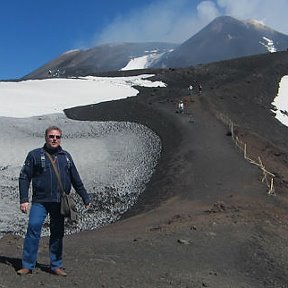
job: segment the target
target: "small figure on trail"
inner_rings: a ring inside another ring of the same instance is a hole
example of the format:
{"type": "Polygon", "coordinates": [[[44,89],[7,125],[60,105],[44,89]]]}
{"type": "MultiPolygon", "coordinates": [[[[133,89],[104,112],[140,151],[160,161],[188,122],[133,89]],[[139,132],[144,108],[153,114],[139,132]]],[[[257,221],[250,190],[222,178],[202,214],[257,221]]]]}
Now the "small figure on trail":
{"type": "Polygon", "coordinates": [[[200,84],[198,84],[198,91],[200,95],[202,92],[202,85],[200,84]]]}
{"type": "Polygon", "coordinates": [[[181,99],[178,104],[178,106],[176,110],[176,113],[184,113],[184,103],[181,99]]]}
{"type": "Polygon", "coordinates": [[[191,84],[188,88],[189,94],[190,95],[192,95],[193,87],[191,84]]]}

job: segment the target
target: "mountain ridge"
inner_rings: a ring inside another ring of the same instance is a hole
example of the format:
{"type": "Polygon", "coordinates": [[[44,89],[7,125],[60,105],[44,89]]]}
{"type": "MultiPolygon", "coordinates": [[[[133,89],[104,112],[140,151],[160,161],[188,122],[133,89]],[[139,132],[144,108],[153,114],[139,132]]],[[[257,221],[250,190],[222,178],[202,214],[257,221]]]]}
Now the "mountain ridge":
{"type": "Polygon", "coordinates": [[[288,35],[283,34],[274,30],[255,20],[251,20],[241,21],[229,16],[222,16],[216,18],[197,33],[185,41],[181,44],[157,42],[153,42],[135,43],[131,42],[102,44],[86,50],[71,50],[66,52],[23,77],[23,79],[30,79],[54,77],[74,77],[97,73],[117,71],[125,69],[164,68],[175,68],[186,67],[253,55],[287,50],[288,44],[288,35]],[[144,56],[150,57],[150,62],[145,62],[143,58],[137,64],[137,60],[144,56]],[[134,60],[134,65],[130,64],[134,60]]]}
{"type": "Polygon", "coordinates": [[[160,63],[158,63],[158,67],[186,67],[199,64],[204,64],[221,60],[225,60],[270,52],[265,45],[261,44],[260,40],[264,41],[264,39],[270,40],[276,46],[274,51],[281,51],[288,47],[288,36],[278,32],[266,26],[262,25],[255,28],[255,25],[247,21],[244,22],[228,16],[223,16],[215,19],[197,33],[171,52],[169,56],[160,63]]]}

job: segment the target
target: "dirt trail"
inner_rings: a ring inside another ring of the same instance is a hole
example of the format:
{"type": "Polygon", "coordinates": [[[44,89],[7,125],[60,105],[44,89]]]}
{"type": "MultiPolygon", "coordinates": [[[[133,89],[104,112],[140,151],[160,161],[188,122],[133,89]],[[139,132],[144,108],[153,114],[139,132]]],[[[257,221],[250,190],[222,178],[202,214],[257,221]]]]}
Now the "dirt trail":
{"type": "Polygon", "coordinates": [[[258,169],[247,162],[235,147],[225,128],[210,112],[197,97],[189,105],[184,115],[175,113],[173,103],[157,103],[152,107],[167,116],[170,120],[176,122],[181,140],[177,145],[177,150],[171,154],[165,171],[157,171],[170,178],[169,182],[156,178],[160,189],[168,191],[173,197],[167,199],[158,207],[149,211],[110,225],[96,231],[90,231],[66,237],[64,251],[64,266],[69,276],[65,278],[59,278],[47,273],[47,238],[43,239],[39,255],[39,266],[31,276],[23,277],[16,276],[15,271],[20,265],[22,239],[16,239],[11,235],[0,240],[0,287],[131,287],[135,288],[168,287],[228,287],[239,288],[287,287],[288,260],[280,252],[286,248],[287,227],[285,221],[285,210],[277,207],[277,199],[267,196],[266,186],[260,182],[261,173],[258,169]]]}
{"type": "Polygon", "coordinates": [[[160,136],[163,146],[161,158],[151,180],[135,206],[118,222],[99,229],[65,237],[64,258],[64,267],[68,274],[67,278],[59,278],[47,273],[47,238],[43,239],[39,255],[39,266],[30,277],[18,277],[15,272],[20,266],[22,240],[10,235],[0,240],[0,288],[17,287],[64,287],[155,288],[199,288],[203,287],[224,288],[287,288],[288,270],[287,245],[288,234],[287,217],[287,127],[281,126],[271,115],[271,103],[281,76],[287,74],[288,54],[283,52],[203,65],[196,68],[158,70],[156,78],[168,84],[167,88],[139,89],[140,95],[123,100],[69,109],[66,113],[71,119],[98,121],[131,121],[144,124],[153,130],[160,136]],[[223,124],[214,116],[216,111],[225,113],[239,125],[241,135],[257,153],[265,153],[265,157],[276,176],[279,193],[275,198],[267,195],[267,187],[261,182],[262,175],[259,169],[245,160],[242,153],[237,149],[223,124]],[[187,100],[187,88],[194,79],[204,83],[202,100],[194,94],[184,115],[175,113],[176,101],[183,97],[187,100]]]}

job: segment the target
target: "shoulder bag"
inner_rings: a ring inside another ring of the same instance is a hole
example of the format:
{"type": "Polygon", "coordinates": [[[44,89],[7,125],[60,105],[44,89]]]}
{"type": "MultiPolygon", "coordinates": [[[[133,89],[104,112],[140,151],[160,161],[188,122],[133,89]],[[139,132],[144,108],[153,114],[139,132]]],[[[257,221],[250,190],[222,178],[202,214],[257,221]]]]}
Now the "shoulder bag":
{"type": "Polygon", "coordinates": [[[46,152],[45,153],[48,157],[51,163],[58,181],[61,193],[61,199],[60,204],[61,202],[60,211],[61,215],[62,215],[72,221],[77,221],[78,219],[78,215],[76,207],[76,203],[72,196],[68,194],[64,191],[63,185],[61,179],[58,168],[57,168],[55,163],[52,158],[51,155],[46,152]]]}

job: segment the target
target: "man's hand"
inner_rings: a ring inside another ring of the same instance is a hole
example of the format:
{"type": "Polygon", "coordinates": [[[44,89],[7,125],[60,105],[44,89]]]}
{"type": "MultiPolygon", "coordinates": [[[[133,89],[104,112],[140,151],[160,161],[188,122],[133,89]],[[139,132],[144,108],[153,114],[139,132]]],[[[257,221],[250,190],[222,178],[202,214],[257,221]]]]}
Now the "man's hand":
{"type": "Polygon", "coordinates": [[[20,205],[20,209],[22,212],[26,214],[28,212],[29,208],[29,202],[24,202],[26,203],[21,203],[20,205]]]}
{"type": "Polygon", "coordinates": [[[93,212],[92,208],[91,210],[92,206],[91,202],[85,205],[85,213],[93,213],[93,212]]]}
{"type": "Polygon", "coordinates": [[[91,207],[91,203],[89,203],[86,205],[85,206],[86,209],[90,209],[91,207]]]}

